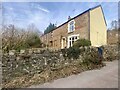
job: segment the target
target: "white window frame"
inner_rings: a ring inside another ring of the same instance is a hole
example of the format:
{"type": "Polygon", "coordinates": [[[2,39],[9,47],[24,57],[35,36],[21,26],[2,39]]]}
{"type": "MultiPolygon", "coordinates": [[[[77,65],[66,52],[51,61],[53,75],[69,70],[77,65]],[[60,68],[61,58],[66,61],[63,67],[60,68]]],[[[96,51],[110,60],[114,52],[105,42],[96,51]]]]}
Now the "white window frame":
{"type": "Polygon", "coordinates": [[[68,24],[68,33],[75,31],[75,20],[71,20],[68,24]],[[74,28],[71,32],[70,27],[70,23],[73,22],[74,22],[74,28]]]}
{"type": "Polygon", "coordinates": [[[79,39],[79,34],[74,34],[76,35],[72,35],[68,36],[68,43],[67,48],[71,47],[70,46],[70,42],[71,44],[72,45],[73,45],[72,40],[69,39],[73,37],[77,37],[77,39],[75,41],[79,39]]]}

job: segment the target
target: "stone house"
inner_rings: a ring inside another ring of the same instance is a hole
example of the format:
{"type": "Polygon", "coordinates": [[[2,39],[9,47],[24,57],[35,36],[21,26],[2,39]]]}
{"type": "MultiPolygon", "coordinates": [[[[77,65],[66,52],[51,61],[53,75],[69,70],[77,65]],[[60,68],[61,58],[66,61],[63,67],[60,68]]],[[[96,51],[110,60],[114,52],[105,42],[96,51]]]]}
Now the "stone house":
{"type": "Polygon", "coordinates": [[[106,23],[102,7],[101,6],[100,4],[99,6],[97,6],[93,8],[91,8],[76,16],[72,18],[69,18],[68,21],[67,21],[56,28],[51,32],[47,34],[42,35],[41,37],[41,41],[45,44],[50,48],[61,49],[66,47],[68,48],[72,46],[74,42],[78,39],[87,39],[91,41],[91,44],[92,46],[105,45],[107,44],[107,32],[106,23]]]}

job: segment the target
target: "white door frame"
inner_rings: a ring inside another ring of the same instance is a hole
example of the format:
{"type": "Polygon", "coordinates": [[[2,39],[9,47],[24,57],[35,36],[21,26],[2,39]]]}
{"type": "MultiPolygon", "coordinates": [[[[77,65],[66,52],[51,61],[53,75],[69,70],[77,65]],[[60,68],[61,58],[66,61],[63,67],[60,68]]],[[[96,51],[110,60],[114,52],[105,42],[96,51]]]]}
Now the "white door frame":
{"type": "Polygon", "coordinates": [[[64,37],[62,37],[61,45],[61,49],[65,48],[64,47],[64,43],[66,43],[66,38],[64,37]],[[65,42],[63,42],[63,39],[65,39],[65,42]]]}

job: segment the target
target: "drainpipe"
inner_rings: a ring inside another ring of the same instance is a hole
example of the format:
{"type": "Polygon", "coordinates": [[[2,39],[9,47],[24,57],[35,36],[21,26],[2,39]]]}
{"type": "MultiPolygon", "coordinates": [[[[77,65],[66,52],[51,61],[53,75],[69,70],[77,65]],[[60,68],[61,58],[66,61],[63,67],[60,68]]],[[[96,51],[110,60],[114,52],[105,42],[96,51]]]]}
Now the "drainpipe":
{"type": "Polygon", "coordinates": [[[98,31],[97,33],[97,46],[98,44],[98,31]]]}

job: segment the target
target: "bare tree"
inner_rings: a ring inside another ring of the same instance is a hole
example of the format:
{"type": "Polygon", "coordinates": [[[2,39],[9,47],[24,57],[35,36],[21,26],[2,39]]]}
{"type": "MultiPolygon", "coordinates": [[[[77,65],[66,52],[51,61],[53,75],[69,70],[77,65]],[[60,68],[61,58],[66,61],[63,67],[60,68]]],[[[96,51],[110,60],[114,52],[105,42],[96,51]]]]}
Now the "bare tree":
{"type": "Polygon", "coordinates": [[[34,34],[32,33],[39,35],[39,36],[42,35],[42,31],[41,33],[34,23],[32,23],[28,25],[27,30],[28,30],[30,34],[31,33],[34,34]]]}
{"type": "Polygon", "coordinates": [[[25,40],[27,35],[27,31],[26,33],[25,30],[22,29],[22,30],[18,28],[17,28],[13,25],[4,25],[2,31],[3,29],[2,36],[2,48],[3,50],[14,49],[21,45],[25,40]]]}
{"type": "Polygon", "coordinates": [[[113,29],[117,30],[118,28],[118,21],[117,20],[113,20],[111,23],[111,27],[112,31],[113,29]]]}
{"type": "Polygon", "coordinates": [[[13,25],[4,25],[2,31],[3,29],[2,36],[2,48],[5,52],[6,51],[14,49],[18,49],[22,47],[23,48],[24,47],[28,47],[30,43],[31,44],[33,45],[36,44],[39,46],[40,40],[39,36],[39,32],[37,31],[39,31],[33,24],[29,26],[28,26],[27,30],[16,27],[13,25]]]}

